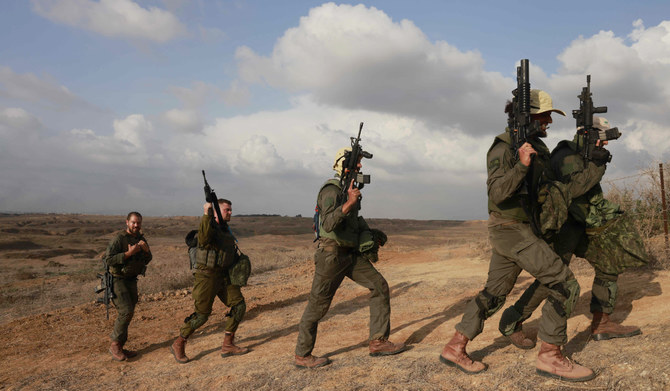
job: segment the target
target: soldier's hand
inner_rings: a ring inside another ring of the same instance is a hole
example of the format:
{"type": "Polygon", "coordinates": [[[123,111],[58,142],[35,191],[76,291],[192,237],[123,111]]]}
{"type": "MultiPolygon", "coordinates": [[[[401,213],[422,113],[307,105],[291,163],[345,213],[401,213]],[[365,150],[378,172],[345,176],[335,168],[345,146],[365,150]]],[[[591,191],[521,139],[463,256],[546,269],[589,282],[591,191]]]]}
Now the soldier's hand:
{"type": "Polygon", "coordinates": [[[526,142],[520,147],[518,151],[519,153],[519,159],[521,163],[525,166],[530,166],[531,160],[533,155],[537,153],[534,149],[530,144],[526,142]]]}
{"type": "Polygon", "coordinates": [[[361,196],[360,190],[354,186],[354,179],[352,178],[347,191],[348,198],[342,208],[343,213],[347,214],[356,205],[358,201],[361,196]]]}
{"type": "Polygon", "coordinates": [[[140,240],[137,245],[140,246],[141,250],[145,251],[146,252],[150,252],[150,250],[148,244],[144,240],[140,240]]]}
{"type": "Polygon", "coordinates": [[[206,215],[212,215],[213,213],[212,204],[208,202],[206,202],[203,206],[205,216],[206,215]]]}
{"type": "Polygon", "coordinates": [[[140,251],[141,251],[141,247],[139,243],[138,243],[134,245],[128,245],[128,256],[131,256],[135,254],[140,251]]]}

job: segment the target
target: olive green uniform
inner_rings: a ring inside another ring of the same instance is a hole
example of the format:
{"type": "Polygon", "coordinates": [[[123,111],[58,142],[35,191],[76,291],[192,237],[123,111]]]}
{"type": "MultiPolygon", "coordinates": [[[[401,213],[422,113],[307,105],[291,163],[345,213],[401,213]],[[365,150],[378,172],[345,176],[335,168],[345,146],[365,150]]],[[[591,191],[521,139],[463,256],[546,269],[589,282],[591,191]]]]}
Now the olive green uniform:
{"type": "Polygon", "coordinates": [[[385,279],[374,267],[367,258],[359,253],[359,236],[370,229],[362,216],[358,216],[357,207],[346,215],[342,211],[339,180],[329,180],[319,191],[317,203],[320,212],[319,229],[320,240],[314,257],[315,272],[308,303],[300,322],[298,339],[295,354],[302,357],[310,355],[315,345],[318,323],[328,311],[333,298],[343,279],[347,277],[371,291],[370,304],[370,340],[388,338],[390,331],[390,296],[389,287],[385,279]]]}
{"type": "Polygon", "coordinates": [[[185,319],[179,331],[182,337],[187,338],[197,329],[207,322],[212,310],[214,300],[217,296],[224,304],[230,308],[229,316],[225,325],[225,331],[232,333],[236,331],[246,312],[246,305],[240,287],[231,284],[227,269],[234,263],[236,252],[235,239],[229,230],[227,224],[223,227],[219,227],[210,215],[203,215],[198,232],[198,244],[196,256],[196,266],[194,270],[194,287],[192,293],[194,301],[195,312],[185,319]]]}
{"type": "MultiPolygon", "coordinates": [[[[618,206],[604,199],[602,189],[599,183],[605,171],[605,165],[597,165],[590,161],[586,162],[579,153],[579,147],[577,143],[580,138],[576,136],[574,141],[565,140],[559,143],[551,155],[552,168],[562,182],[572,182],[572,199],[567,220],[557,233],[547,235],[546,240],[568,266],[573,254],[587,259],[595,269],[590,308],[591,312],[613,313],[617,294],[617,277],[625,268],[645,264],[647,258],[641,241],[634,228],[630,227],[618,206]],[[617,253],[623,246],[625,250],[617,253]],[[608,242],[610,236],[615,238],[608,242]]],[[[520,328],[521,323],[530,317],[532,313],[548,295],[548,289],[536,280],[523,294],[515,304],[504,311],[499,326],[501,333],[508,336],[520,328]]]]}
{"type": "Polygon", "coordinates": [[[497,136],[487,155],[487,164],[488,176],[487,182],[489,218],[488,228],[490,241],[492,246],[492,255],[485,287],[475,298],[467,303],[461,322],[456,325],[456,330],[472,340],[483,331],[484,321],[498,311],[503,305],[507,296],[512,289],[521,270],[525,270],[539,280],[542,285],[548,287],[549,299],[543,307],[538,336],[545,342],[556,345],[564,345],[567,341],[567,318],[571,312],[579,292],[579,286],[571,271],[545,241],[537,237],[532,231],[527,213],[522,206],[522,197],[528,197],[519,193],[527,173],[532,169],[532,179],[531,186],[536,189],[541,182],[552,180],[549,169],[549,150],[541,140],[535,139],[529,141],[537,153],[533,159],[531,167],[527,167],[514,159],[509,132],[497,136]]]}
{"type": "Polygon", "coordinates": [[[123,345],[128,340],[128,328],[134,314],[135,307],[138,301],[137,275],[144,275],[147,264],[152,260],[152,254],[142,250],[126,259],[124,254],[128,249],[130,245],[136,245],[140,240],[146,241],[143,235],[133,235],[124,230],[116,235],[108,245],[104,259],[105,265],[113,277],[113,292],[115,296],[113,301],[118,313],[110,339],[123,345]]]}

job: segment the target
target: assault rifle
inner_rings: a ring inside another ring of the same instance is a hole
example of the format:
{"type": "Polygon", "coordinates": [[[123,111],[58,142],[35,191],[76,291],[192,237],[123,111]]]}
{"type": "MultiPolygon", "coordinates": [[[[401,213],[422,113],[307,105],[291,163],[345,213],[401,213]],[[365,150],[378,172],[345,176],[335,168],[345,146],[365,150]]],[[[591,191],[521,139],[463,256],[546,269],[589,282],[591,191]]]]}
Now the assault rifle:
{"type": "MultiPolygon", "coordinates": [[[[508,126],[511,133],[512,149],[514,154],[515,160],[519,159],[518,151],[520,147],[530,139],[541,133],[541,127],[539,121],[535,121],[531,120],[530,105],[531,96],[530,89],[528,59],[522,59],[517,69],[517,88],[513,91],[512,110],[511,114],[508,118],[508,126]]],[[[530,168],[523,182],[518,194],[522,195],[521,200],[523,208],[529,218],[531,227],[536,236],[541,236],[541,232],[538,213],[536,209],[537,192],[532,185],[533,172],[532,155],[531,160],[530,168]]]]}
{"type": "Polygon", "coordinates": [[[583,144],[582,156],[586,160],[596,160],[604,162],[610,162],[612,157],[609,151],[600,146],[596,146],[597,140],[606,141],[618,139],[621,135],[617,127],[603,130],[593,128],[593,114],[607,112],[608,106],[594,107],[590,87],[590,83],[591,75],[587,75],[587,85],[582,88],[582,92],[578,97],[580,100],[580,108],[571,112],[575,119],[578,130],[578,134],[582,136],[583,144]]]}
{"type": "Polygon", "coordinates": [[[104,292],[102,297],[98,297],[95,302],[106,306],[106,318],[109,319],[109,311],[110,303],[115,296],[113,289],[113,277],[111,273],[107,270],[103,273],[98,273],[97,276],[100,280],[100,284],[96,286],[95,293],[98,294],[104,292]]]}
{"type": "Polygon", "coordinates": [[[218,219],[220,227],[223,227],[224,221],[219,207],[218,198],[214,191],[209,185],[206,179],[205,172],[203,169],[202,173],[205,185],[204,188],[206,202],[210,202],[212,205],[218,219]]]}
{"type": "MultiPolygon", "coordinates": [[[[340,180],[342,196],[345,201],[347,200],[347,193],[353,178],[353,183],[358,189],[362,189],[364,185],[370,183],[370,175],[365,175],[359,172],[357,172],[359,160],[363,158],[371,159],[373,154],[363,150],[360,144],[360,142],[363,123],[361,121],[357,138],[351,137],[351,151],[346,153],[343,165],[343,169],[340,180]]],[[[360,209],[360,201],[358,207],[360,209]]],[[[359,200],[363,197],[359,197],[359,200]]]]}

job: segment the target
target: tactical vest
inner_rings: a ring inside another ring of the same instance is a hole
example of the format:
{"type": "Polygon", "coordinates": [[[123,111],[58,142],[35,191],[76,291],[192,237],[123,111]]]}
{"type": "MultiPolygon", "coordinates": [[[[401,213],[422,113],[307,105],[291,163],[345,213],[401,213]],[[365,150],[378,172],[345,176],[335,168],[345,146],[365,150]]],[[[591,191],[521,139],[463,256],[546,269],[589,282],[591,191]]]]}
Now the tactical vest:
{"type": "MultiPolygon", "coordinates": [[[[522,197],[529,198],[526,194],[522,195],[518,192],[513,195],[499,204],[495,204],[489,197],[488,202],[488,207],[489,213],[494,212],[498,213],[501,217],[526,222],[530,221],[528,216],[522,205],[522,197]]],[[[532,168],[532,178],[531,185],[537,195],[539,187],[544,175],[549,171],[549,149],[539,140],[533,140],[529,142],[537,152],[533,159],[532,168]]],[[[512,144],[510,133],[506,131],[496,137],[492,145],[487,153],[487,157],[498,143],[504,143],[511,152],[512,144]]],[[[536,205],[538,200],[530,200],[529,205],[536,205]]],[[[522,182],[520,188],[524,187],[522,182]]]]}
{"type": "Polygon", "coordinates": [[[226,268],[234,263],[236,251],[235,240],[231,234],[219,230],[215,235],[219,236],[214,240],[217,246],[207,245],[202,246],[198,245],[195,256],[196,268],[217,269],[221,269],[226,268]]]}
{"type": "MultiPolygon", "coordinates": [[[[130,278],[145,274],[146,268],[146,256],[144,252],[140,251],[130,257],[122,264],[112,265],[108,267],[111,274],[118,277],[126,277],[130,278]]],[[[122,248],[128,248],[129,245],[136,245],[140,240],[144,240],[146,243],[146,239],[141,235],[137,237],[126,234],[125,231],[118,234],[122,236],[120,244],[122,248]]]]}
{"type": "MultiPolygon", "coordinates": [[[[585,166],[582,156],[579,155],[580,148],[577,142],[581,138],[576,136],[574,141],[564,140],[558,143],[551,154],[551,165],[553,173],[563,182],[567,183],[572,173],[584,170],[585,166]]],[[[592,198],[603,198],[603,192],[599,183],[582,195],[573,199],[569,209],[570,215],[581,224],[586,224],[592,198]]]]}
{"type": "MultiPolygon", "coordinates": [[[[331,232],[326,232],[322,226],[322,214],[319,220],[319,236],[323,238],[335,240],[340,247],[358,247],[359,237],[359,226],[358,209],[349,212],[344,221],[340,224],[331,232]]],[[[339,180],[334,178],[325,182],[320,189],[319,193],[328,186],[333,185],[341,192],[341,186],[339,180]]],[[[336,205],[341,206],[342,202],[341,195],[337,196],[336,205]]]]}

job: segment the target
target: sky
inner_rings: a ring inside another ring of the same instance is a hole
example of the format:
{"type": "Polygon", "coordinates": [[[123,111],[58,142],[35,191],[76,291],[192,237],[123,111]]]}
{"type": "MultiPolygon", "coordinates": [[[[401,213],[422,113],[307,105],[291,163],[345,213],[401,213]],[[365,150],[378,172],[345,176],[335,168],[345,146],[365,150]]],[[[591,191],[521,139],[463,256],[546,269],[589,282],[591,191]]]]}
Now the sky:
{"type": "Polygon", "coordinates": [[[610,108],[604,116],[624,134],[609,146],[614,157],[604,179],[629,176],[670,158],[670,1],[564,1],[560,2],[498,1],[376,1],[344,3],[310,1],[100,0],[6,0],[0,13],[0,212],[38,212],[124,215],[134,209],[147,216],[200,215],[204,199],[201,169],[219,196],[232,200],[234,214],[312,215],[319,187],[334,174],[331,168],[337,149],[347,146],[364,121],[361,145],[375,156],[363,162],[363,172],[372,178],[363,190],[362,213],[366,217],[426,219],[486,219],[486,155],[494,137],[505,129],[504,104],[515,87],[519,59],[529,58],[531,87],[546,90],[568,117],[554,116],[546,143],[551,148],[574,133],[575,121],[569,113],[580,105],[577,97],[590,74],[594,104],[610,108]]]}

